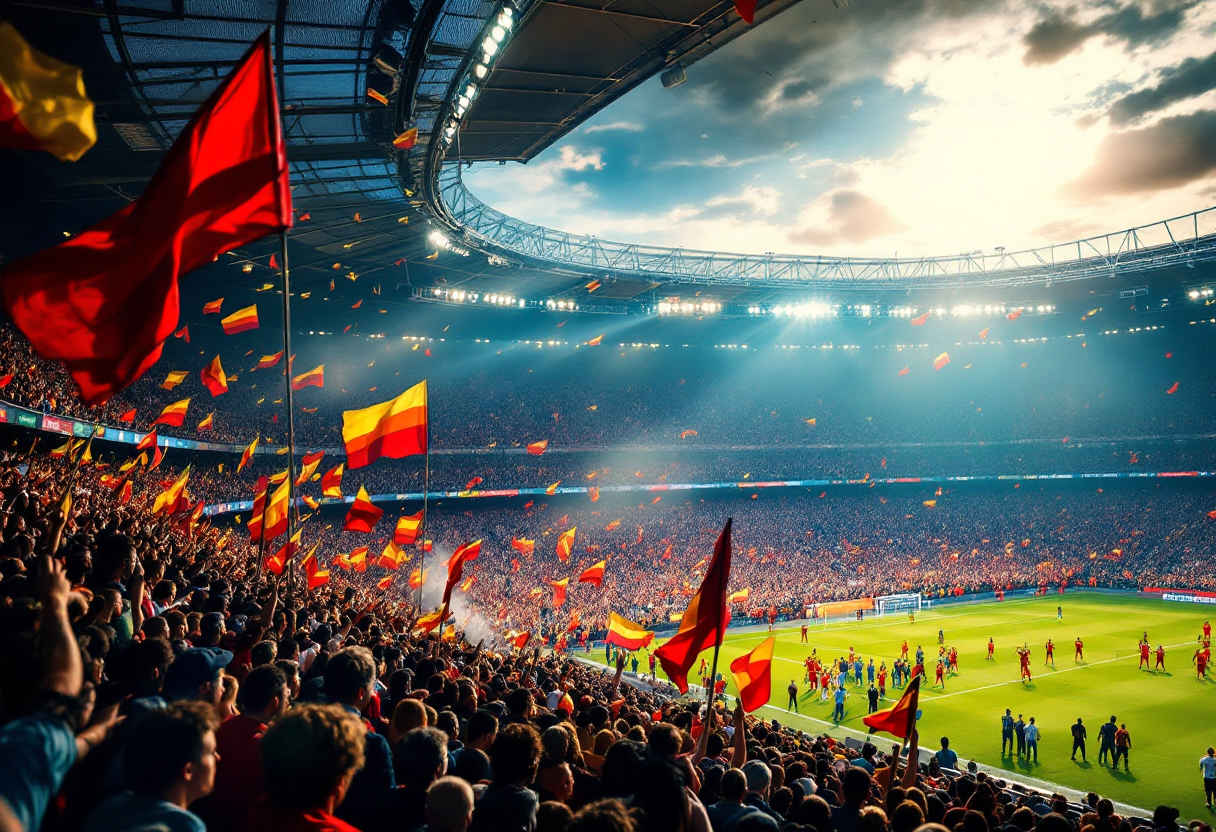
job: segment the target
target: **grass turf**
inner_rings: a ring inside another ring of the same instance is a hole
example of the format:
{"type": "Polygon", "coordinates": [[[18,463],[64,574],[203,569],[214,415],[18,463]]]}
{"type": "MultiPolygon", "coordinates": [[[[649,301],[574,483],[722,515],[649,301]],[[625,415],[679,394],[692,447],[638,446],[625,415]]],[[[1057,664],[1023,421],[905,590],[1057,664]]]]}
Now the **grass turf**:
{"type": "MultiPolygon", "coordinates": [[[[912,625],[905,614],[811,627],[806,645],[800,643],[800,625],[776,629],[771,701],[755,714],[818,734],[832,725],[833,705],[808,692],[803,661],[815,647],[821,661],[846,656],[851,645],[867,660],[886,661],[889,669],[906,637],[913,657],[918,644],[924,647],[929,681],[933,680],[939,627],[945,630],[946,645],[959,649],[959,673],[947,675],[945,687],[924,687],[918,727],[923,747],[938,750],[940,736],[948,736],[963,765],[969,759],[1021,776],[1042,779],[1150,810],[1160,802],[1180,808],[1183,822],[1197,816],[1211,822],[1214,812],[1205,808],[1198,760],[1216,740],[1216,678],[1198,682],[1191,660],[1203,622],[1216,611],[1196,605],[1091,593],[1072,594],[921,611],[912,625]],[[1041,731],[1038,765],[1001,753],[1000,718],[1006,708],[1035,720],[1041,731]],[[1126,724],[1131,737],[1130,772],[1098,765],[1098,728],[1113,715],[1126,724]],[[1166,647],[1166,672],[1139,671],[1137,642],[1146,629],[1154,650],[1159,643],[1166,647]],[[1088,729],[1087,762],[1071,761],[1071,726],[1080,716],[1088,729]],[[1015,646],[1030,646],[1033,683],[1021,684],[1015,646]],[[799,715],[784,710],[791,678],[799,681],[799,715]],[[1045,666],[1044,645],[1049,636],[1056,644],[1055,667],[1045,666]],[[1073,642],[1078,635],[1084,641],[1084,662],[1074,663],[1073,642]],[[986,660],[988,637],[995,638],[995,660],[986,660]],[[1062,603],[1064,616],[1057,621],[1056,606],[1062,603]]],[[[719,669],[728,678],[728,693],[736,692],[728,670],[730,661],[758,646],[768,632],[730,632],[721,650],[719,669]]],[[[866,685],[852,688],[841,727],[865,732],[866,685]]],[[[888,682],[886,708],[899,698],[888,682]]],[[[892,738],[878,734],[879,747],[887,749],[892,738]]]]}

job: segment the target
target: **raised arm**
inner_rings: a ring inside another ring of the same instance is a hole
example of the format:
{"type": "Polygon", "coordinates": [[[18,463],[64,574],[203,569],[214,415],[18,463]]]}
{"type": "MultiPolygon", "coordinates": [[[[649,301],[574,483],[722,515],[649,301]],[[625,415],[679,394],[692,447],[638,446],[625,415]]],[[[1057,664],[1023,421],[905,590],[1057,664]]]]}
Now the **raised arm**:
{"type": "Polygon", "coordinates": [[[74,697],[79,694],[83,683],[83,670],[79,647],[72,632],[67,611],[67,603],[71,587],[64,573],[64,567],[47,554],[39,558],[39,591],[42,607],[39,635],[39,648],[45,669],[39,688],[45,691],[52,691],[74,697]]]}
{"type": "Polygon", "coordinates": [[[741,768],[746,761],[746,719],[741,700],[738,700],[734,714],[734,733],[731,762],[731,766],[735,768],[741,768]]]}

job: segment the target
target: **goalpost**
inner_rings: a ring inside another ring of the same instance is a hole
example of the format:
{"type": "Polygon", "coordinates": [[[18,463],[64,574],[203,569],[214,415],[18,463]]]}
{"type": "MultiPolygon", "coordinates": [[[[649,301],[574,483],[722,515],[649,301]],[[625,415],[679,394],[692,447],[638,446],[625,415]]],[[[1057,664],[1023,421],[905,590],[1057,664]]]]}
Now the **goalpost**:
{"type": "Polygon", "coordinates": [[[882,617],[889,613],[899,613],[920,612],[922,608],[922,596],[918,593],[879,596],[875,598],[875,610],[878,616],[882,617]]]}

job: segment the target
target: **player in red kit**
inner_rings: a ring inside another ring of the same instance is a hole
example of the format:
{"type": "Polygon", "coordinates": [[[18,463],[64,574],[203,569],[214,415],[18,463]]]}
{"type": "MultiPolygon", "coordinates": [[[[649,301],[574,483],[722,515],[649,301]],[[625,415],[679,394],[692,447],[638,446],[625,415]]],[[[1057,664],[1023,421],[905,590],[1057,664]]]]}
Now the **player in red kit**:
{"type": "Polygon", "coordinates": [[[1140,658],[1138,667],[1149,668],[1150,648],[1149,643],[1141,641],[1139,645],[1140,654],[1140,658]]]}
{"type": "Polygon", "coordinates": [[[804,624],[801,627],[801,643],[808,643],[808,625],[804,624]]]}
{"type": "Polygon", "coordinates": [[[885,699],[887,674],[888,672],[884,662],[880,667],[877,673],[878,686],[880,699],[881,698],[885,699]]]}
{"type": "Polygon", "coordinates": [[[1212,627],[1209,622],[1205,620],[1202,630],[1206,640],[1210,640],[1212,627]]]}
{"type": "Polygon", "coordinates": [[[1028,682],[1032,681],[1030,665],[1030,652],[1028,647],[1024,646],[1016,651],[1020,660],[1020,679],[1028,682]]]}
{"type": "Polygon", "coordinates": [[[991,636],[988,645],[987,660],[994,660],[994,652],[995,648],[994,641],[991,636]]]}
{"type": "Polygon", "coordinates": [[[1074,663],[1083,660],[1083,643],[1079,636],[1075,639],[1075,650],[1074,663]]]}
{"type": "Polygon", "coordinates": [[[935,678],[934,685],[940,684],[944,691],[945,669],[945,662],[940,658],[936,665],[935,678]]]}
{"type": "Polygon", "coordinates": [[[1054,669],[1054,652],[1055,646],[1052,640],[1049,638],[1045,645],[1046,656],[1045,665],[1050,664],[1054,669]]]}
{"type": "Polygon", "coordinates": [[[1155,669],[1165,670],[1165,666],[1164,662],[1165,658],[1165,651],[1162,645],[1159,645],[1156,651],[1156,665],[1155,669]]]}
{"type": "Polygon", "coordinates": [[[902,642],[900,659],[908,659],[908,643],[906,639],[902,642]]]}
{"type": "Polygon", "coordinates": [[[1195,664],[1197,671],[1197,679],[1206,679],[1207,657],[1204,652],[1197,649],[1193,658],[1193,664],[1195,664]]]}

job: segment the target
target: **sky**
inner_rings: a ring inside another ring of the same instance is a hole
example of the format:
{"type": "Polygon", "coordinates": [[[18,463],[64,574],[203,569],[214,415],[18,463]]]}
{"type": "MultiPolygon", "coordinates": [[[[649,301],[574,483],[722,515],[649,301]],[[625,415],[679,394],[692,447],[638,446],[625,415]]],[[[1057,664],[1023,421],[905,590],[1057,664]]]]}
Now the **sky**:
{"type": "Polygon", "coordinates": [[[688,82],[668,91],[651,78],[527,164],[482,165],[464,173],[468,188],[488,205],[529,222],[610,240],[730,252],[907,257],[1050,245],[1163,220],[1216,204],[1216,2],[1129,2],[986,0],[805,0],[687,68],[688,82]]]}

